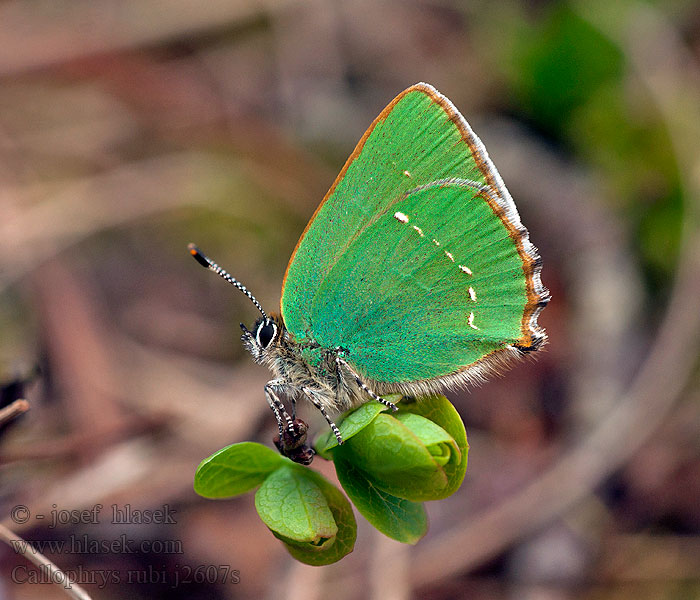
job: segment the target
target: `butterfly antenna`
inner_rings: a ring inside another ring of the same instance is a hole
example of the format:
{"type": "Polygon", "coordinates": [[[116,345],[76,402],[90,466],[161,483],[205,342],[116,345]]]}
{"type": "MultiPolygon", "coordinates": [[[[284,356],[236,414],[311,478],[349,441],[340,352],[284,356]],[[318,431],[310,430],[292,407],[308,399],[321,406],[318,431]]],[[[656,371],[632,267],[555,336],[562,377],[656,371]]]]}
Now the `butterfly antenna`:
{"type": "Polygon", "coordinates": [[[258,301],[246,287],[204,254],[199,249],[196,245],[189,243],[188,248],[190,253],[200,265],[216,273],[228,282],[237,288],[246,295],[257,308],[265,319],[269,318],[258,301]]]}

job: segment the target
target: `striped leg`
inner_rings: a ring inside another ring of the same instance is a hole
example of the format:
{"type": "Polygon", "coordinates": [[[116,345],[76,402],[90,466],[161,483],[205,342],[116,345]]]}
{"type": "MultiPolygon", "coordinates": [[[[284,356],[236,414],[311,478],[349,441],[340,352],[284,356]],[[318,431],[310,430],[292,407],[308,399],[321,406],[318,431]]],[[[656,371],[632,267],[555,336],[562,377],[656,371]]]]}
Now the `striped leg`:
{"type": "Polygon", "coordinates": [[[306,387],[302,388],[303,393],[307,395],[312,402],[325,418],[336,437],[339,444],[343,445],[343,440],[338,428],[326,411],[322,403],[317,397],[317,393],[313,389],[306,387]]]}
{"type": "Polygon", "coordinates": [[[373,399],[381,403],[395,411],[399,410],[397,406],[391,402],[386,400],[377,394],[372,390],[362,381],[360,377],[345,360],[337,356],[336,357],[336,362],[346,368],[351,373],[359,387],[373,399]]]}
{"type": "Polygon", "coordinates": [[[343,370],[342,360],[337,354],[335,358],[337,373],[336,400],[336,406],[340,407],[340,395],[341,389],[347,387],[343,370]]]}
{"type": "Polygon", "coordinates": [[[280,436],[283,434],[284,424],[282,417],[286,420],[287,426],[290,432],[294,432],[294,425],[293,420],[286,411],[285,407],[273,390],[288,387],[283,381],[278,379],[269,381],[264,388],[265,395],[269,405],[275,415],[279,430],[280,436]]]}

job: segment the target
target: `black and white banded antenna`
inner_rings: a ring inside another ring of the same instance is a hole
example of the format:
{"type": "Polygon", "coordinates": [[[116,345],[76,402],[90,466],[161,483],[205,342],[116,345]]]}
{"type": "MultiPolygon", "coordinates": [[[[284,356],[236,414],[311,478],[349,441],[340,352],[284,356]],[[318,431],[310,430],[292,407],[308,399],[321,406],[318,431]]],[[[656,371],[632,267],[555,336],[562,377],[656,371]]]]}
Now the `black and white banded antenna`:
{"type": "Polygon", "coordinates": [[[225,280],[237,288],[247,296],[260,312],[267,322],[269,318],[258,301],[246,287],[204,254],[194,243],[189,243],[188,248],[190,253],[200,265],[214,272],[220,276],[225,280]]]}

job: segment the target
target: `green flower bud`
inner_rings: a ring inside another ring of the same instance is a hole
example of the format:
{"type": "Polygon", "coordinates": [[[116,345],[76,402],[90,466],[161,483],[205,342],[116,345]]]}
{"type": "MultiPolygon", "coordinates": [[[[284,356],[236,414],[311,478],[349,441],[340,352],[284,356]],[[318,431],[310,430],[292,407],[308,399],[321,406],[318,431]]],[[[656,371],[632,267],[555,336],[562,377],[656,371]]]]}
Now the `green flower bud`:
{"type": "MultiPolygon", "coordinates": [[[[332,456],[341,459],[342,463],[351,464],[376,488],[399,498],[415,501],[436,500],[448,496],[458,488],[464,475],[464,470],[458,467],[467,461],[457,440],[440,425],[420,413],[420,402],[403,407],[395,414],[382,412],[340,446],[333,448],[332,456]]],[[[455,411],[451,417],[456,418],[463,433],[463,426],[455,411]]]]}

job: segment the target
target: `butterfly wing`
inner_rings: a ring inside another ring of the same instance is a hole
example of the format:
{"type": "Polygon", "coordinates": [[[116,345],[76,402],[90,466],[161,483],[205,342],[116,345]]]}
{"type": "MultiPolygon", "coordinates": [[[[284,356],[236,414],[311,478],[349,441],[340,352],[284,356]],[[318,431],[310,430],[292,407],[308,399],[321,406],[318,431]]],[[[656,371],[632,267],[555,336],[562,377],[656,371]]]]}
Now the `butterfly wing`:
{"type": "Polygon", "coordinates": [[[404,91],[383,111],[366,132],[300,238],[288,266],[282,292],[281,309],[286,328],[299,340],[313,341],[327,348],[343,347],[347,352],[346,359],[363,377],[380,382],[401,384],[454,376],[469,378],[515,347],[532,351],[545,341],[545,334],[537,325],[537,316],[549,297],[539,278],[540,260],[523,227],[514,204],[481,143],[452,104],[428,84],[417,84],[404,91]]]}

